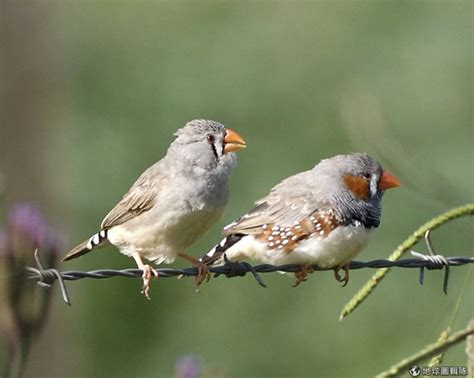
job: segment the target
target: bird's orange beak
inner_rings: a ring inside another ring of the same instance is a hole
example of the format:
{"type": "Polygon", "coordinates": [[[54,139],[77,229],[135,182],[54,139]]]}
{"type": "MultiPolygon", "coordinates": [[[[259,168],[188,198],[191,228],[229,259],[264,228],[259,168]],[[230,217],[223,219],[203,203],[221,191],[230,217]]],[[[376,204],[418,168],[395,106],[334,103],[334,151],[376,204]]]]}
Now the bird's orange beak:
{"type": "Polygon", "coordinates": [[[226,128],[226,135],[224,139],[224,153],[226,153],[236,151],[246,147],[246,143],[244,139],[238,134],[234,131],[228,128],[226,128]]]}
{"type": "Polygon", "coordinates": [[[379,189],[384,190],[392,188],[397,187],[400,185],[400,181],[395,177],[393,175],[386,171],[384,171],[381,176],[380,180],[379,181],[379,189]]]}

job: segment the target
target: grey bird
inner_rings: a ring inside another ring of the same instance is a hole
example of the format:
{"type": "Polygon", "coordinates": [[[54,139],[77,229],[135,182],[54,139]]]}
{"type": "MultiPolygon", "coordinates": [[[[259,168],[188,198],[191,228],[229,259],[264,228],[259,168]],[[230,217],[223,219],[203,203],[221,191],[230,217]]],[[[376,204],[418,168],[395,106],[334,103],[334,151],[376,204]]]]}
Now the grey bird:
{"type": "Polygon", "coordinates": [[[336,279],[346,285],[349,279],[348,263],[366,246],[373,231],[379,227],[381,214],[381,200],[385,190],[398,186],[400,182],[392,175],[382,169],[381,165],[364,152],[345,155],[339,155],[321,161],[312,169],[287,178],[273,188],[267,196],[257,201],[253,209],[224,228],[225,238],[204,256],[200,260],[208,265],[222,262],[224,254],[230,262],[248,258],[273,265],[299,264],[303,267],[296,275],[295,286],[304,281],[308,273],[312,272],[311,266],[315,264],[322,268],[334,268],[336,279]],[[338,275],[341,267],[346,271],[343,278],[338,275]]]}
{"type": "MultiPolygon", "coordinates": [[[[111,244],[115,246],[124,254],[133,258],[139,269],[143,270],[143,292],[149,300],[149,287],[151,274],[157,276],[157,272],[141,260],[144,258],[157,264],[173,262],[178,255],[188,259],[202,271],[204,267],[197,260],[183,252],[205,234],[208,230],[221,216],[228,202],[229,197],[228,180],[236,162],[236,151],[246,146],[245,141],[234,131],[215,121],[197,119],[189,122],[175,133],[176,137],[169,147],[165,156],[146,170],[141,175],[117,205],[105,216],[98,232],[74,248],[64,257],[63,261],[74,259],[91,251],[100,246],[111,244]]],[[[199,275],[198,282],[203,279],[199,275]]]]}

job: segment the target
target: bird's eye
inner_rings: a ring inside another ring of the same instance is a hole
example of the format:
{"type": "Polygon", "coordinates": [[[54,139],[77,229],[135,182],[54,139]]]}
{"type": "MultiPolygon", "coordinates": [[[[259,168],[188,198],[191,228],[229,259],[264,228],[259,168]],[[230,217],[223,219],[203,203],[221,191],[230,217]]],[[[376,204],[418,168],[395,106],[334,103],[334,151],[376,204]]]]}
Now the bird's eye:
{"type": "Polygon", "coordinates": [[[214,135],[210,134],[208,134],[207,137],[207,141],[210,143],[214,143],[215,139],[214,135]]]}
{"type": "Polygon", "coordinates": [[[362,177],[368,180],[372,179],[371,178],[371,174],[369,173],[365,173],[361,176],[364,176],[362,177]]]}

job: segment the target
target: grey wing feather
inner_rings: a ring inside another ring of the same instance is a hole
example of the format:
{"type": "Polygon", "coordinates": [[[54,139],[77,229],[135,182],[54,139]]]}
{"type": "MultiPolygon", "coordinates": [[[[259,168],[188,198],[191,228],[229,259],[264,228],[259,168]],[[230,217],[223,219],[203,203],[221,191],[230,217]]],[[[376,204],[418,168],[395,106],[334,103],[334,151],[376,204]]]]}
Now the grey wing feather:
{"type": "Polygon", "coordinates": [[[227,234],[241,233],[248,234],[255,234],[261,232],[261,227],[265,224],[274,224],[283,227],[288,227],[312,213],[306,205],[306,202],[302,196],[298,198],[293,198],[290,206],[285,205],[284,201],[279,197],[276,202],[268,202],[266,201],[258,203],[254,209],[226,227],[225,226],[224,233],[227,234]]]}
{"type": "Polygon", "coordinates": [[[114,226],[120,225],[129,220],[152,208],[154,205],[157,193],[159,189],[158,184],[163,186],[163,176],[157,174],[156,171],[157,166],[156,164],[144,172],[125,195],[119,203],[106,215],[101,224],[101,229],[108,229],[114,226]]]}
{"type": "Polygon", "coordinates": [[[273,188],[268,196],[256,202],[256,206],[249,212],[224,228],[224,234],[232,234],[236,233],[251,234],[255,234],[261,232],[261,227],[265,224],[274,224],[285,227],[291,226],[296,222],[311,214],[319,206],[310,198],[308,198],[308,188],[303,177],[308,173],[304,172],[288,178],[273,188]]]}

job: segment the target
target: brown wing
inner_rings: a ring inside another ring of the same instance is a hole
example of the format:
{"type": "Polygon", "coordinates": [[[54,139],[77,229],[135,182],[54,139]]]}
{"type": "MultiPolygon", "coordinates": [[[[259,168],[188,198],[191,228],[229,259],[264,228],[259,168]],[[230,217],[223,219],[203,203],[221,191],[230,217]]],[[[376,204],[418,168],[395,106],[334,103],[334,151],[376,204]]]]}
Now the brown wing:
{"type": "Polygon", "coordinates": [[[130,189],[123,197],[121,201],[106,215],[101,224],[101,229],[108,229],[114,226],[119,225],[137,216],[150,209],[154,206],[155,201],[158,190],[158,185],[163,185],[163,176],[158,175],[156,172],[156,166],[152,166],[144,172],[130,189]]]}

